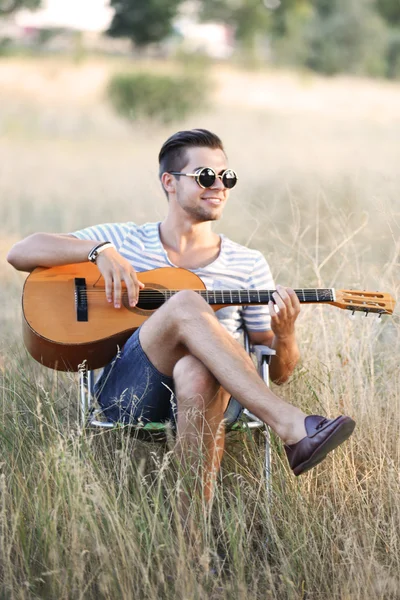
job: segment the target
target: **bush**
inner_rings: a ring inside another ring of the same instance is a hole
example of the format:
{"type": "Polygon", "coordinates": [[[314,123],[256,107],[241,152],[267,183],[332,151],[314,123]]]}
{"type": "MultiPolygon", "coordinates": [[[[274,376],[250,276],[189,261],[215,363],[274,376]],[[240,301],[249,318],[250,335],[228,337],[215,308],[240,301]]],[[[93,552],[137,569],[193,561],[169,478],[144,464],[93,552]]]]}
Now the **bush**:
{"type": "Polygon", "coordinates": [[[344,72],[360,75],[381,76],[385,74],[385,58],[387,43],[387,29],[383,21],[365,4],[359,4],[358,0],[344,3],[340,2],[328,17],[316,14],[307,35],[308,55],[307,66],[316,71],[329,75],[344,72]]]}
{"type": "Polygon", "coordinates": [[[400,79],[400,28],[390,30],[388,46],[387,51],[387,76],[392,79],[400,79]]]}
{"type": "Polygon", "coordinates": [[[135,120],[141,118],[148,118],[166,123],[178,120],[195,111],[205,107],[206,103],[206,96],[205,87],[198,75],[193,76],[189,75],[169,76],[164,75],[129,73],[123,73],[112,76],[107,89],[108,97],[117,114],[130,120],[135,120]]]}

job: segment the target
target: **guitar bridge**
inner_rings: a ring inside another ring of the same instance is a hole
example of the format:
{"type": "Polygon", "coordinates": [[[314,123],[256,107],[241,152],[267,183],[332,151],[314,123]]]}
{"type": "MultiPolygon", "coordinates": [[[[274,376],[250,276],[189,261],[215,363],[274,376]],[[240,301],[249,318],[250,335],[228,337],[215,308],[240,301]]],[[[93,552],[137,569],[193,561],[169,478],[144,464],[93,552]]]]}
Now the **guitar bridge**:
{"type": "Polygon", "coordinates": [[[75,298],[76,316],[78,322],[88,322],[88,310],[87,291],[86,282],[85,278],[75,278],[75,298]]]}

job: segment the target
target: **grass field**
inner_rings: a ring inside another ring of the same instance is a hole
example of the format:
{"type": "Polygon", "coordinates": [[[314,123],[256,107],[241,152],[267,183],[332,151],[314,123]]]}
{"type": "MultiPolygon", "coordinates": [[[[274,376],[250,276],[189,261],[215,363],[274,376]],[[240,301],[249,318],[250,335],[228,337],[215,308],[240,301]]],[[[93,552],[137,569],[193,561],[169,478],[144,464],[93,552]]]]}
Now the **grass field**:
{"type": "MultiPolygon", "coordinates": [[[[290,474],[279,444],[274,442],[272,501],[268,500],[263,481],[262,446],[239,434],[231,434],[211,515],[203,513],[200,501],[193,504],[210,551],[199,558],[187,554],[176,520],[180,479],[173,470],[171,454],[159,446],[144,444],[122,433],[82,434],[77,425],[77,383],[73,375],[58,376],[34,363],[24,352],[20,330],[20,300],[24,274],[14,272],[4,259],[12,243],[34,231],[68,232],[96,222],[132,220],[138,222],[163,219],[167,206],[157,179],[157,153],[163,141],[178,128],[207,127],[224,139],[230,163],[241,179],[216,230],[265,253],[277,282],[295,287],[327,286],[387,291],[398,298],[400,283],[400,213],[399,186],[400,85],[345,78],[324,79],[302,74],[266,72],[245,73],[228,68],[213,68],[204,85],[210,86],[214,100],[213,108],[170,127],[141,122],[129,126],[112,114],[103,97],[108,75],[122,66],[115,60],[92,59],[77,65],[65,59],[11,59],[0,61],[0,300],[0,385],[1,395],[0,444],[0,597],[5,599],[134,598],[323,600],[400,599],[400,369],[400,335],[399,310],[379,323],[372,317],[349,320],[345,311],[330,307],[304,307],[297,326],[302,360],[290,383],[280,388],[278,393],[308,411],[332,415],[344,411],[358,422],[353,438],[310,473],[297,480],[290,474]],[[209,570],[222,552],[228,556],[224,571],[209,570]]],[[[143,63],[136,68],[163,70],[171,65],[143,63]]]]}

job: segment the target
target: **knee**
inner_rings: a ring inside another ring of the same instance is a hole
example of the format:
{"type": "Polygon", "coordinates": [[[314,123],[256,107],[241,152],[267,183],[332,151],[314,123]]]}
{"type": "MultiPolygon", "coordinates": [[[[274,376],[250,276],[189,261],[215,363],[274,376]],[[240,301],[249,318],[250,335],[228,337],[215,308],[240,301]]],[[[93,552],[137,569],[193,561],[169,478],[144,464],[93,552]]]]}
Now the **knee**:
{"type": "Polygon", "coordinates": [[[214,312],[206,301],[196,292],[192,290],[181,290],[169,299],[167,303],[172,311],[172,314],[176,316],[179,320],[180,323],[186,319],[201,318],[201,315],[207,314],[214,316],[214,312]]]}
{"type": "Polygon", "coordinates": [[[173,371],[173,375],[179,403],[179,396],[188,400],[191,406],[196,405],[196,408],[202,410],[218,396],[220,385],[214,376],[198,359],[191,355],[186,355],[177,362],[173,371]]]}

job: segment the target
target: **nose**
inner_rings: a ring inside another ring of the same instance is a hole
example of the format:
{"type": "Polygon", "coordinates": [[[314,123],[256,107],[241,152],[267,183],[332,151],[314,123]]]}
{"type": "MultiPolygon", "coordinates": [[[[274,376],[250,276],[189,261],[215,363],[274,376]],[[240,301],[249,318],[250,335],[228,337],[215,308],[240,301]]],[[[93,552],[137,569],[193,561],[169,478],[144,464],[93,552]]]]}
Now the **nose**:
{"type": "Polygon", "coordinates": [[[222,179],[221,175],[217,175],[217,176],[213,185],[211,189],[215,189],[224,190],[226,189],[222,181],[222,179]]]}

